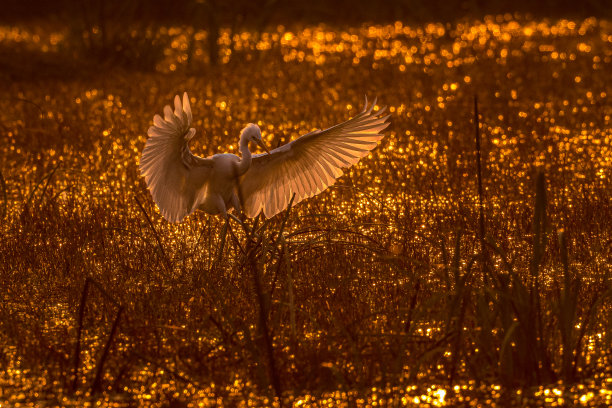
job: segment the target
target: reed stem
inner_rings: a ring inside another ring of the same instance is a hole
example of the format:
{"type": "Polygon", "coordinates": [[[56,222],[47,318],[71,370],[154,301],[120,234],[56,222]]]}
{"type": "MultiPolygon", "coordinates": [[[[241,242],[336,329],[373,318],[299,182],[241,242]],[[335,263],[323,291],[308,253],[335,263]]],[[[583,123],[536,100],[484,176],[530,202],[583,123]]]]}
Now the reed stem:
{"type": "Polygon", "coordinates": [[[487,284],[487,260],[486,255],[485,232],[484,205],[482,181],[481,149],[481,138],[479,128],[478,98],[476,94],[474,97],[474,117],[475,135],[476,153],[477,175],[478,192],[479,212],[479,235],[481,262],[482,274],[484,283],[487,284]]]}

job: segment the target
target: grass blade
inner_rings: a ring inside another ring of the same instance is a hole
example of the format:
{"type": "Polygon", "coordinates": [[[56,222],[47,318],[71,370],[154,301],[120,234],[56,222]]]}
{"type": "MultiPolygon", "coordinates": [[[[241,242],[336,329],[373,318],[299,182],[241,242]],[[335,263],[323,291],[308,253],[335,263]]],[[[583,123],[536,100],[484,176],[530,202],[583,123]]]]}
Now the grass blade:
{"type": "Polygon", "coordinates": [[[169,274],[172,270],[171,263],[165,251],[158,233],[146,211],[141,203],[138,199],[136,195],[133,196],[138,206],[142,212],[147,222],[153,233],[155,238],[158,245],[158,248],[164,260],[165,265],[169,274]]]}

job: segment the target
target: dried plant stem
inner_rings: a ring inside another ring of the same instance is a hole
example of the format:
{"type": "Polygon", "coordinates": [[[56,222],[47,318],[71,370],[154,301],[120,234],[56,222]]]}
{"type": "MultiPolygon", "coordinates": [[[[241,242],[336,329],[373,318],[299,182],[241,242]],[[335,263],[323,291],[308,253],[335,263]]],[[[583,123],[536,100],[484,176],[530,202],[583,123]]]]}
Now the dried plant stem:
{"type": "Polygon", "coordinates": [[[0,220],[4,219],[7,213],[8,203],[6,188],[6,184],[3,176],[0,170],[0,187],[2,190],[3,206],[2,211],[0,214],[0,220]]]}
{"type": "Polygon", "coordinates": [[[43,177],[36,185],[32,190],[28,196],[24,204],[24,209],[29,207],[33,199],[35,194],[38,190],[44,181],[43,190],[40,197],[39,202],[44,195],[49,184],[60,165],[59,162],[51,171],[51,172],[43,177]]]}
{"type": "Polygon", "coordinates": [[[249,257],[249,264],[253,277],[253,282],[258,302],[259,320],[260,328],[264,341],[269,368],[269,373],[271,382],[276,395],[280,399],[282,395],[281,390],[280,381],[276,367],[273,347],[267,320],[266,300],[261,285],[261,281],[258,267],[256,261],[251,257],[249,257]]]}
{"type": "Polygon", "coordinates": [[[92,393],[96,393],[102,391],[101,383],[102,379],[104,365],[106,361],[114,338],[116,334],[117,329],[122,313],[124,309],[121,305],[118,310],[115,318],[108,338],[102,353],[98,362],[96,371],[96,375],[92,384],[92,393]]]}
{"type": "Polygon", "coordinates": [[[118,308],[110,333],[102,353],[96,367],[96,374],[91,389],[93,393],[100,392],[104,365],[106,361],[120,321],[124,308],[121,304],[114,299],[100,284],[90,277],[87,277],[82,291],[78,315],[77,338],[75,346],[73,372],[74,373],[72,387],[73,392],[77,390],[78,386],[78,374],[80,363],[81,342],[83,325],[84,313],[89,293],[90,286],[94,286],[105,298],[118,308]]]}
{"type": "Polygon", "coordinates": [[[479,210],[479,238],[480,244],[481,266],[483,273],[483,281],[487,284],[486,261],[485,228],[483,196],[482,177],[481,154],[481,138],[479,128],[479,123],[478,100],[476,94],[474,97],[474,121],[475,133],[476,153],[477,175],[479,210]]]}
{"type": "MultiPolygon", "coordinates": [[[[267,300],[262,287],[260,272],[257,257],[257,247],[261,244],[261,240],[263,236],[263,230],[257,243],[252,241],[251,236],[254,232],[255,226],[251,229],[251,235],[244,224],[243,225],[247,238],[245,252],[247,259],[248,266],[252,274],[254,290],[257,298],[259,317],[259,325],[266,349],[266,354],[268,362],[270,381],[279,402],[282,406],[282,390],[274,356],[274,352],[270,330],[268,324],[267,300]]],[[[275,244],[279,242],[283,242],[283,234],[286,222],[289,217],[295,195],[294,193],[290,201],[284,217],[281,222],[281,225],[277,233],[275,244]]],[[[282,254],[279,257],[279,266],[283,260],[282,254]]]]}
{"type": "Polygon", "coordinates": [[[295,300],[294,289],[293,291],[294,282],[292,270],[289,256],[287,248],[287,244],[283,236],[282,238],[281,236],[283,248],[283,258],[285,262],[285,266],[287,270],[287,286],[289,302],[290,323],[291,337],[291,341],[293,348],[297,343],[296,316],[295,300]]]}
{"type": "Polygon", "coordinates": [[[153,224],[151,220],[143,206],[138,199],[136,195],[133,196],[137,204],[144,215],[147,222],[153,232],[155,238],[167,269],[169,273],[172,269],[170,261],[165,251],[158,233],[153,224]]]}
{"type": "Polygon", "coordinates": [[[80,345],[83,325],[84,311],[88,294],[89,289],[90,279],[86,278],[84,286],[81,294],[81,298],[79,308],[78,319],[77,332],[77,336],[74,355],[73,376],[72,390],[76,391],[78,384],[78,372],[80,364],[80,345]]]}

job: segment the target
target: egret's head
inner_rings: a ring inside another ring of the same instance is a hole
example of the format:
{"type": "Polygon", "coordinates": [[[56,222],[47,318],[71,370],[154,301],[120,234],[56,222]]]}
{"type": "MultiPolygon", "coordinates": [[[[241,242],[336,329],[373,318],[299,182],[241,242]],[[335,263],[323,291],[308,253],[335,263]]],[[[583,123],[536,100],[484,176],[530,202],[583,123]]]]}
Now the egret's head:
{"type": "Polygon", "coordinates": [[[251,123],[249,123],[246,127],[242,129],[241,134],[241,139],[246,139],[246,141],[251,142],[251,141],[256,142],[262,141],[261,131],[258,125],[251,123]]]}
{"type": "Polygon", "coordinates": [[[264,145],[262,137],[260,128],[256,124],[250,123],[241,131],[241,141],[250,142],[254,142],[264,149],[265,151],[269,153],[268,148],[264,145]]]}

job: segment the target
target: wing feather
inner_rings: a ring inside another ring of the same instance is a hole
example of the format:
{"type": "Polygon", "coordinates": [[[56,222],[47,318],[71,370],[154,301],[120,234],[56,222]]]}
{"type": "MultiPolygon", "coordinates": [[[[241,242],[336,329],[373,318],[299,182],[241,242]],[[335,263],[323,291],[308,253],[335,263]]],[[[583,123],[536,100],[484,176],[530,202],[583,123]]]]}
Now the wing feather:
{"type": "Polygon", "coordinates": [[[291,197],[295,193],[294,204],[319,193],[335,183],[336,179],[344,174],[342,169],[355,164],[369,153],[383,137],[381,133],[389,124],[389,115],[383,115],[385,108],[373,113],[376,100],[370,105],[366,100],[364,109],[351,119],[322,131],[311,132],[285,145],[273,150],[269,154],[253,155],[251,167],[241,180],[240,189],[247,215],[253,217],[263,210],[265,217],[271,217],[285,209],[291,197]]]}
{"type": "Polygon", "coordinates": [[[283,206],[283,201],[285,192],[284,189],[284,183],[283,185],[284,180],[280,180],[279,187],[280,188],[274,189],[275,193],[275,206],[274,208],[275,210],[283,206]]]}
{"type": "Polygon", "coordinates": [[[290,187],[290,192],[291,196],[294,192],[298,196],[305,194],[306,189],[302,182],[298,169],[295,166],[287,165],[288,171],[291,175],[292,183],[290,187]]]}
{"type": "Polygon", "coordinates": [[[316,184],[313,182],[311,172],[311,164],[306,165],[311,159],[306,156],[306,160],[299,163],[302,170],[302,176],[307,188],[306,193],[306,198],[310,197],[315,194],[316,188],[316,184]]]}
{"type": "Polygon", "coordinates": [[[339,154],[339,152],[330,148],[328,151],[329,157],[334,159],[335,161],[335,166],[338,170],[339,169],[343,167],[347,168],[351,166],[351,163],[349,163],[344,155],[339,154]]]}
{"type": "MultiPolygon", "coordinates": [[[[323,170],[318,160],[312,163],[311,170],[311,174],[313,174],[313,180],[316,185],[316,190],[315,194],[319,193],[329,186],[326,182],[326,178],[324,174],[323,170]],[[312,170],[314,170],[314,174],[313,172],[312,170]]],[[[314,157],[313,160],[317,160],[314,157]]]]}
{"type": "Polygon", "coordinates": [[[178,222],[197,208],[199,202],[204,199],[206,188],[206,181],[211,171],[213,164],[212,159],[206,159],[193,155],[188,146],[188,142],[195,133],[195,129],[191,128],[192,120],[192,113],[187,93],[184,93],[182,99],[177,95],[174,99],[174,112],[168,104],[163,109],[164,117],[156,114],[153,118],[153,125],[148,130],[148,139],[144,147],[139,167],[153,198],[164,218],[171,222],[178,222]],[[197,167],[198,172],[192,171],[197,167]]]}
{"type": "Polygon", "coordinates": [[[333,173],[330,168],[326,160],[325,161],[326,155],[324,151],[319,160],[319,164],[322,169],[325,183],[329,186],[335,182],[335,177],[333,177],[333,173]]]}
{"type": "Polygon", "coordinates": [[[329,151],[327,149],[326,154],[323,158],[323,162],[326,163],[329,172],[331,176],[334,180],[342,176],[344,172],[340,169],[341,165],[336,165],[333,156],[331,156],[329,151]]]}

